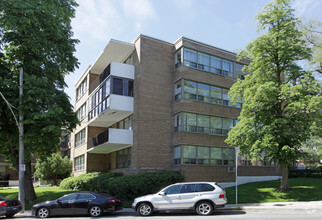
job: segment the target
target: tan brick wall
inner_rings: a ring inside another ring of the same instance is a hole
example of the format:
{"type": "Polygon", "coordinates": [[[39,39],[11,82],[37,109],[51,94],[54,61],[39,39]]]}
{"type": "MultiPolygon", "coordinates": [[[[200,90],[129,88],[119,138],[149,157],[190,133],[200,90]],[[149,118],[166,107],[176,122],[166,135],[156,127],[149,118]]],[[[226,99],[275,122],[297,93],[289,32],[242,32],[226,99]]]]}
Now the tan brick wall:
{"type": "Polygon", "coordinates": [[[183,174],[186,182],[195,181],[202,181],[221,182],[234,182],[235,180],[235,172],[228,172],[228,167],[226,166],[181,166],[181,171],[183,174]]]}
{"type": "Polygon", "coordinates": [[[134,144],[132,150],[132,167],[138,167],[140,172],[145,172],[148,167],[170,169],[172,162],[171,135],[172,131],[172,110],[173,88],[172,78],[173,66],[173,45],[156,40],[142,37],[136,42],[137,54],[134,58],[134,62],[136,62],[134,88],[134,113],[133,117],[134,139],[134,144]]]}
{"type": "Polygon", "coordinates": [[[87,172],[100,172],[104,173],[108,172],[108,163],[107,154],[94,154],[88,153],[87,156],[87,172]]]}

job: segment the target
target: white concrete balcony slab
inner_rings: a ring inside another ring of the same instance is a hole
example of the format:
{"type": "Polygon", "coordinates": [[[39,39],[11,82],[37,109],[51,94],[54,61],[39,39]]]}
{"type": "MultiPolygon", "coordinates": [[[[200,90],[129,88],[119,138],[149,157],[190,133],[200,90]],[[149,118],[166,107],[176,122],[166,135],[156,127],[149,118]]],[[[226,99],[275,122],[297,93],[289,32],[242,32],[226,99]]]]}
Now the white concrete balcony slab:
{"type": "Polygon", "coordinates": [[[90,153],[105,154],[120,150],[129,147],[133,145],[133,130],[123,129],[119,129],[109,128],[109,129],[94,137],[88,140],[88,148],[87,152],[90,153]]]}

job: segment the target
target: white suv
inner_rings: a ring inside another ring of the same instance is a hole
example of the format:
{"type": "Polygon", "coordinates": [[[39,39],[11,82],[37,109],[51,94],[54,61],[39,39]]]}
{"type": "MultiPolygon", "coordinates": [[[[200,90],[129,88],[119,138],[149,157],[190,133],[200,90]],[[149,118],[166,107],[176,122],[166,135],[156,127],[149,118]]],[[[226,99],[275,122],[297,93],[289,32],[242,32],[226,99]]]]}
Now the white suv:
{"type": "Polygon", "coordinates": [[[188,182],[184,183],[179,183],[171,185],[163,189],[159,192],[155,194],[139,197],[135,199],[131,207],[136,210],[139,215],[146,216],[152,215],[154,211],[169,210],[195,210],[198,214],[203,215],[207,215],[212,214],[215,208],[222,208],[227,203],[226,194],[224,188],[220,186],[215,183],[205,182],[188,182]]]}

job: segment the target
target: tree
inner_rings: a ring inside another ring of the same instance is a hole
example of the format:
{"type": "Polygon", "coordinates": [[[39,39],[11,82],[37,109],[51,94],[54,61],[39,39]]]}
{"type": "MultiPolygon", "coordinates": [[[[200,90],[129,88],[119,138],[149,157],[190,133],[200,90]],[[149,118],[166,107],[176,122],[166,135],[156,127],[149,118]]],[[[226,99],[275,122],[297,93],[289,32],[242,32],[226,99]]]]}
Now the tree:
{"type": "Polygon", "coordinates": [[[304,38],[304,39],[308,44],[308,45],[312,50],[312,54],[313,56],[310,63],[312,68],[311,67],[312,71],[322,74],[322,23],[314,20],[311,20],[306,23],[301,23],[299,24],[299,28],[303,34],[304,38]]]}
{"type": "Polygon", "coordinates": [[[71,160],[67,157],[66,156],[63,158],[59,155],[57,153],[53,153],[52,155],[44,159],[38,159],[35,168],[36,168],[35,175],[36,177],[41,179],[42,180],[52,180],[54,184],[54,185],[58,185],[58,183],[59,179],[63,179],[69,177],[72,171],[72,164],[71,160]]]}
{"type": "MultiPolygon", "coordinates": [[[[24,119],[24,138],[26,171],[24,184],[26,201],[34,201],[36,197],[32,183],[31,160],[33,153],[37,153],[40,160],[58,150],[63,127],[72,130],[79,122],[67,95],[63,90],[66,85],[64,81],[64,76],[75,69],[79,64],[74,56],[75,46],[78,41],[72,38],[71,19],[75,15],[76,0],[41,0],[37,1],[31,0],[0,0],[0,91],[12,106],[23,111],[24,119]],[[18,70],[21,66],[24,71],[24,79],[22,105],[19,105],[18,85],[19,81],[19,75],[18,70]]],[[[7,160],[17,169],[19,164],[18,135],[18,130],[14,119],[5,102],[0,100],[0,115],[1,119],[0,130],[0,154],[5,155],[7,160]]]]}
{"type": "Polygon", "coordinates": [[[266,32],[247,45],[246,49],[239,53],[240,57],[248,57],[252,60],[249,66],[243,69],[247,74],[244,80],[238,80],[232,87],[229,93],[233,103],[243,100],[244,101],[237,125],[229,133],[226,142],[232,146],[239,146],[242,153],[246,154],[256,160],[275,161],[280,165],[282,176],[280,190],[285,191],[290,189],[288,182],[288,164],[294,163],[301,153],[301,144],[321,130],[321,98],[319,94],[321,88],[319,84],[314,78],[312,72],[303,70],[297,61],[311,59],[311,51],[302,38],[302,34],[297,28],[298,21],[294,16],[288,0],[273,0],[256,16],[258,23],[258,30],[266,32]]]}

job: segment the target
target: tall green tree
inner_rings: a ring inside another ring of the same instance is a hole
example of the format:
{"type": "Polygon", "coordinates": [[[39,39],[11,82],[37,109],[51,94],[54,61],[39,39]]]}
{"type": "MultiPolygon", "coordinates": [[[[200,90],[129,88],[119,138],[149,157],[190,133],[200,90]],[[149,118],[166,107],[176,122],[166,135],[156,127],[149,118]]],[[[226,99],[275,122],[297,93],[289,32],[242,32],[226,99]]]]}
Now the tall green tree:
{"type": "Polygon", "coordinates": [[[232,87],[229,94],[233,102],[244,100],[243,106],[239,118],[240,122],[229,132],[226,142],[233,146],[239,146],[242,153],[246,154],[257,160],[276,161],[280,165],[282,176],[280,190],[285,191],[290,189],[288,181],[288,165],[296,160],[301,153],[300,145],[314,135],[321,130],[321,105],[320,86],[313,76],[312,72],[303,70],[298,61],[311,59],[311,51],[303,39],[302,33],[297,28],[298,19],[294,16],[289,0],[272,0],[256,17],[258,24],[258,30],[264,33],[247,45],[246,49],[240,52],[241,57],[249,56],[252,60],[249,66],[244,69],[248,73],[244,80],[239,80],[232,87]]]}
{"type": "MultiPolygon", "coordinates": [[[[24,117],[24,138],[26,171],[25,176],[25,197],[27,201],[34,201],[36,197],[32,183],[31,159],[34,152],[41,158],[45,157],[58,150],[63,127],[70,130],[74,128],[78,121],[68,97],[63,89],[66,85],[64,81],[65,75],[73,71],[79,65],[73,53],[78,40],[72,38],[73,34],[71,30],[71,20],[74,16],[77,3],[73,0],[0,0],[0,91],[9,103],[16,107],[15,114],[19,114],[17,108],[22,110],[24,117]],[[20,66],[24,71],[24,79],[22,105],[19,105],[19,98],[18,87],[20,66]]],[[[18,168],[19,155],[18,140],[18,130],[13,117],[6,103],[1,98],[0,105],[0,154],[4,155],[14,168],[18,168]]]]}
{"type": "Polygon", "coordinates": [[[72,163],[70,159],[66,156],[63,158],[58,154],[54,153],[44,159],[38,159],[35,168],[36,168],[35,175],[36,177],[41,179],[42,180],[46,180],[53,181],[54,186],[55,185],[59,185],[58,184],[59,179],[63,179],[69,177],[72,171],[72,163]]]}

